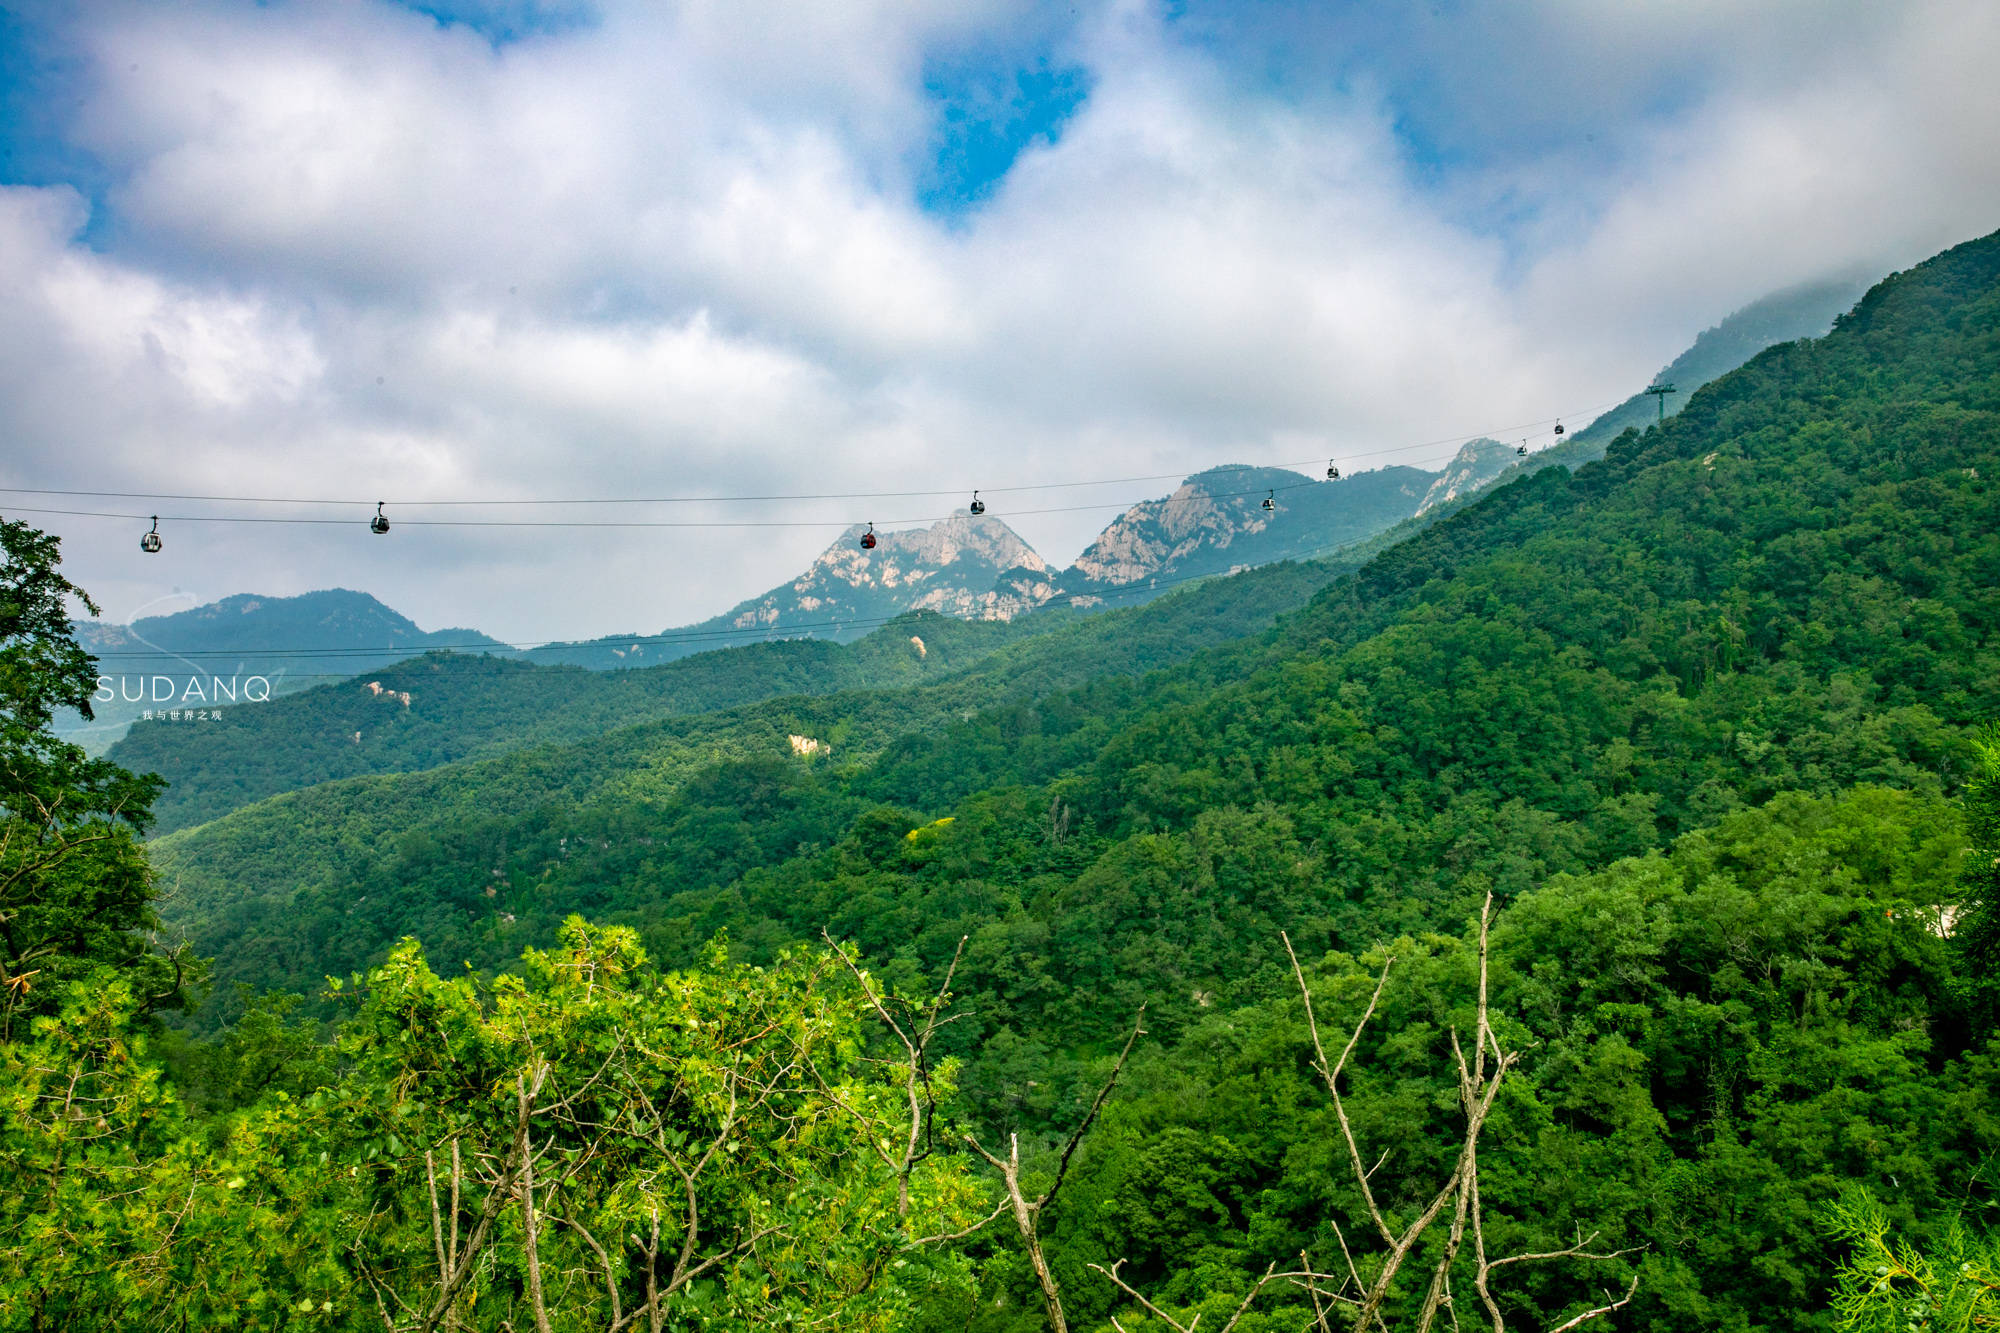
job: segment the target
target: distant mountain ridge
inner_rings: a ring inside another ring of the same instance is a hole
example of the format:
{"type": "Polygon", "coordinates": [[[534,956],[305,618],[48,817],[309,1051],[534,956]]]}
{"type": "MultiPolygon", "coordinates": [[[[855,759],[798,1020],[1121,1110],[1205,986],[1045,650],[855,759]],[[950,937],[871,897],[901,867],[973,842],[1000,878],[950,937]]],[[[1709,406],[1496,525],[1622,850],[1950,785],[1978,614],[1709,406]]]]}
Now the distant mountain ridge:
{"type": "Polygon", "coordinates": [[[1420,516],[1442,505],[1472,494],[1489,484],[1515,462],[1517,456],[1513,448],[1491,438],[1481,437],[1465,444],[1423,495],[1413,516],[1420,516]]]}
{"type": "MultiPolygon", "coordinates": [[[[1770,294],[1734,312],[1697,336],[1690,346],[1652,378],[1651,384],[1672,384],[1677,391],[1665,401],[1664,416],[1674,416],[1695,390],[1735,369],[1770,346],[1826,334],[1837,317],[1854,306],[1868,287],[1867,281],[1855,278],[1806,284],[1770,294]]],[[[1580,462],[1603,455],[1603,446],[1629,427],[1644,429],[1661,418],[1661,404],[1642,390],[1573,433],[1561,448],[1580,462]]]]}
{"type": "Polygon", "coordinates": [[[849,641],[899,614],[927,610],[964,618],[1010,620],[1062,598],[1081,609],[1101,605],[1116,590],[1121,605],[1184,581],[1290,559],[1312,559],[1384,531],[1444,496],[1468,493],[1496,477],[1512,459],[1511,451],[1492,440],[1475,440],[1440,472],[1397,465],[1324,482],[1284,469],[1227,464],[1190,476],[1168,496],[1136,504],[1114,519],[1068,569],[1058,571],[997,516],[959,514],[922,529],[878,532],[874,550],[861,548],[862,526],[849,528],[797,578],[701,623],[661,633],[549,645],[527,654],[533,662],[610,669],[654,665],[715,648],[803,636],[849,641]]]}
{"type": "Polygon", "coordinates": [[[443,647],[470,647],[482,650],[505,649],[509,646],[477,630],[457,628],[428,632],[365,592],[335,588],[286,597],[238,594],[179,613],[142,618],[124,626],[87,620],[72,622],[79,643],[95,655],[124,654],[266,653],[297,650],[301,647],[361,650],[378,649],[425,651],[443,647]],[[302,643],[308,633],[322,636],[302,643]]]}
{"type": "Polygon", "coordinates": [[[1388,527],[1413,513],[1438,475],[1417,468],[1391,467],[1355,474],[1337,481],[1318,481],[1288,470],[1231,465],[1194,474],[1163,499],[1139,503],[1114,520],[1060,578],[1063,592],[1084,599],[1111,589],[1225,573],[1286,559],[1310,558],[1388,527]]]}

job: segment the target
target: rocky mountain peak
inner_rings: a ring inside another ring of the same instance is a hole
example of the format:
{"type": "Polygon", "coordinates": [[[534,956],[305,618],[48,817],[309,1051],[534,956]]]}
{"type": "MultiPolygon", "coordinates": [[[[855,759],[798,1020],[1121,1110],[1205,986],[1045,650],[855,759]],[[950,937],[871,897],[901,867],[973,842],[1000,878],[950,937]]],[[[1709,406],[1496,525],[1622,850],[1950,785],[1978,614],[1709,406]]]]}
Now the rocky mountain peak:
{"type": "Polygon", "coordinates": [[[1280,515],[1262,509],[1265,496],[1310,485],[1298,473],[1277,469],[1235,466],[1216,468],[1189,477],[1166,498],[1138,503],[1111,522],[1071,567],[1084,582],[1118,587],[1156,576],[1198,551],[1223,552],[1242,539],[1270,528],[1280,515]]]}
{"type": "Polygon", "coordinates": [[[1514,448],[1491,438],[1483,437],[1466,442],[1431,484],[1414,512],[1420,515],[1435,507],[1476,491],[1492,481],[1517,460],[1514,448]]]}
{"type": "Polygon", "coordinates": [[[994,517],[957,514],[924,528],[879,532],[874,550],[863,550],[859,542],[866,525],[851,526],[790,585],[793,591],[807,595],[834,582],[853,587],[906,588],[936,580],[948,571],[962,573],[977,569],[998,572],[1016,568],[1046,571],[1046,561],[1003,521],[994,517]]]}
{"type": "Polygon", "coordinates": [[[877,532],[877,546],[867,551],[859,544],[866,525],[851,526],[791,583],[740,605],[715,622],[726,629],[783,633],[788,627],[838,632],[843,624],[919,610],[980,619],[1009,619],[1046,601],[1055,591],[1046,561],[1003,521],[995,517],[958,514],[923,528],[877,532]]]}

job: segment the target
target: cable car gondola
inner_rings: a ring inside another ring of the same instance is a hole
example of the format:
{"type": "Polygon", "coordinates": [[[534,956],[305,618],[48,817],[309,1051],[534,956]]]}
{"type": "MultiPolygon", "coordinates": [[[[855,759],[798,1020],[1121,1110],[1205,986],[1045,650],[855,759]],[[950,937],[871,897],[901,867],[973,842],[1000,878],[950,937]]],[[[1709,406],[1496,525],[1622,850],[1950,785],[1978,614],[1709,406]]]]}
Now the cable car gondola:
{"type": "Polygon", "coordinates": [[[985,513],[986,506],[979,498],[977,489],[975,490],[969,506],[969,512],[976,517],[985,513]]]}
{"type": "Polygon", "coordinates": [[[151,554],[160,553],[163,543],[157,529],[158,517],[153,515],[152,522],[152,529],[141,537],[140,547],[142,551],[151,554]]]}
{"type": "Polygon", "coordinates": [[[1527,444],[1523,440],[1517,447],[1516,452],[1518,456],[1525,457],[1528,453],[1527,444]]]}
{"type": "Polygon", "coordinates": [[[388,533],[390,529],[390,523],[383,512],[384,502],[378,502],[378,512],[371,520],[369,525],[372,532],[377,535],[383,535],[388,533]]]}
{"type": "Polygon", "coordinates": [[[1553,434],[1558,437],[1565,435],[1565,429],[1558,419],[1553,430],[1553,434]]]}
{"type": "Polygon", "coordinates": [[[871,521],[866,532],[862,535],[859,541],[860,547],[865,550],[873,550],[877,545],[877,538],[871,521]]]}
{"type": "Polygon", "coordinates": [[[1261,508],[1267,512],[1274,512],[1276,508],[1274,494],[1274,490],[1267,492],[1267,496],[1261,503],[1261,508]]]}
{"type": "Polygon", "coordinates": [[[1328,480],[1338,480],[1340,477],[1340,472],[1333,460],[1329,460],[1326,475],[1328,480]]]}

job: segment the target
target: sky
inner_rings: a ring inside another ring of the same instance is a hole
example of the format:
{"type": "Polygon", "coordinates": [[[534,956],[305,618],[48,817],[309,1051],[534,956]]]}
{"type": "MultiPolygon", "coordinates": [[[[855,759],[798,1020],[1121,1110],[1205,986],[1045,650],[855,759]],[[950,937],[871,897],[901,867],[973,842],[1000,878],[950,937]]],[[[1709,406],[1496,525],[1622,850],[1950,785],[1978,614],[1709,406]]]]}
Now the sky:
{"type": "Polygon", "coordinates": [[[1431,5],[1239,0],[708,2],[91,1],[0,5],[0,479],[0,510],[62,534],[67,571],[118,621],[237,594],[362,588],[430,628],[469,625],[517,642],[652,630],[702,620],[795,574],[852,522],[891,527],[950,514],[973,487],[1051,562],[1065,565],[1120,508],[1213,464],[1438,463],[1460,437],[1576,423],[1634,391],[1705,328],[1761,295],[1819,277],[1897,270],[2000,224],[2000,5],[1826,0],[1439,0],[1431,5]],[[719,525],[640,528],[464,525],[500,518],[719,525]],[[319,518],[319,523],[197,523],[200,516],[319,518]],[[144,556],[137,539],[157,512],[166,550],[144,556]],[[279,498],[296,505],[165,499],[173,495],[279,498]],[[637,504],[642,498],[852,496],[637,504]],[[395,526],[386,538],[365,530],[378,499],[395,526]]]}

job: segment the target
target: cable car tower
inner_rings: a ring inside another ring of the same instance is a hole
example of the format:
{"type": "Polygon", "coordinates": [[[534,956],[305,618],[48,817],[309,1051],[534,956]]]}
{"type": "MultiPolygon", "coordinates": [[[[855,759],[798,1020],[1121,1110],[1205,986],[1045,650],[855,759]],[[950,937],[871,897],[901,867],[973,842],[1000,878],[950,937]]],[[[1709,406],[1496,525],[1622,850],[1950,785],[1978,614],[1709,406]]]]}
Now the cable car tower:
{"type": "Polygon", "coordinates": [[[1672,383],[1656,383],[1643,391],[1646,394],[1655,396],[1658,402],[1659,408],[1658,420],[1663,421],[1664,417],[1664,402],[1667,395],[1679,392],[1672,383]]]}

